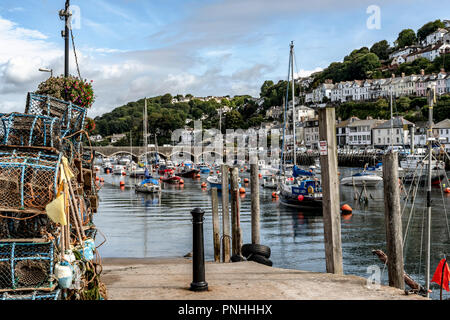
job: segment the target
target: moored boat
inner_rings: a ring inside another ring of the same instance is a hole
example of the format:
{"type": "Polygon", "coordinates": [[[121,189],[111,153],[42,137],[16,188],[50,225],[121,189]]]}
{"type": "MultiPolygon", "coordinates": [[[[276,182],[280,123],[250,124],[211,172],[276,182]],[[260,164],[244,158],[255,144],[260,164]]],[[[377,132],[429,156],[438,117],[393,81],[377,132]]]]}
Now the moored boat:
{"type": "Polygon", "coordinates": [[[341,180],[341,184],[347,186],[359,186],[374,187],[384,180],[378,175],[372,172],[368,172],[364,171],[363,172],[357,173],[349,177],[346,177],[341,180]]]}

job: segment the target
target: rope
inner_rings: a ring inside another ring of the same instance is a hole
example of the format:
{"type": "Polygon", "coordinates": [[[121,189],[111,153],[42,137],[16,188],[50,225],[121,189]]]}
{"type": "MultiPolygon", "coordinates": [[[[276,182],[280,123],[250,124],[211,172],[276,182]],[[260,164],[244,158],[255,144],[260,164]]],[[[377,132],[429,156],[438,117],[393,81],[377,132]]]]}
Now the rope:
{"type": "Polygon", "coordinates": [[[82,80],[80,71],[78,61],[75,45],[73,34],[71,26],[70,27],[70,31],[72,42],[73,49],[75,58],[76,65],[78,73],[79,79],[82,80]]]}

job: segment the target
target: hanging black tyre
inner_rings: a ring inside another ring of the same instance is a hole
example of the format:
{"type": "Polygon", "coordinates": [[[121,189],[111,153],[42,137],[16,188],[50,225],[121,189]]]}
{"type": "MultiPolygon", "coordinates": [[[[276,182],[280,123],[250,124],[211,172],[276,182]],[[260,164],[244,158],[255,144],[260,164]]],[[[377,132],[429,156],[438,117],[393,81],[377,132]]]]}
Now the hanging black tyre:
{"type": "Polygon", "coordinates": [[[270,259],[271,251],[270,247],[264,245],[256,244],[244,244],[242,247],[241,251],[243,256],[248,258],[251,254],[257,254],[263,256],[270,259]]]}
{"type": "Polygon", "coordinates": [[[246,261],[246,260],[243,256],[237,255],[233,255],[233,257],[232,255],[230,259],[231,261],[232,262],[239,262],[246,261]]]}
{"type": "Polygon", "coordinates": [[[266,265],[271,267],[273,264],[271,260],[261,255],[257,254],[253,254],[248,257],[248,261],[253,261],[261,264],[266,265]]]}

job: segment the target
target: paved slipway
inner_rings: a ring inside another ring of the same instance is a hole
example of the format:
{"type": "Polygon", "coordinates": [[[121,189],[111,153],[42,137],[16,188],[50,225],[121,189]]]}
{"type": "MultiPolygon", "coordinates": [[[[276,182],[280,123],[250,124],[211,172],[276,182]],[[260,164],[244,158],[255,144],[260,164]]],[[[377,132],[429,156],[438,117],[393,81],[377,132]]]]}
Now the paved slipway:
{"type": "Polygon", "coordinates": [[[404,291],[386,286],[382,286],[377,289],[370,289],[366,287],[366,279],[361,277],[349,275],[338,275],[268,267],[254,262],[224,263],[206,262],[206,279],[210,289],[206,292],[192,292],[188,290],[192,279],[192,261],[187,259],[133,259],[112,258],[103,260],[103,268],[102,279],[107,286],[108,294],[108,299],[113,300],[258,300],[315,300],[319,299],[334,300],[425,300],[419,295],[405,295],[404,291]]]}

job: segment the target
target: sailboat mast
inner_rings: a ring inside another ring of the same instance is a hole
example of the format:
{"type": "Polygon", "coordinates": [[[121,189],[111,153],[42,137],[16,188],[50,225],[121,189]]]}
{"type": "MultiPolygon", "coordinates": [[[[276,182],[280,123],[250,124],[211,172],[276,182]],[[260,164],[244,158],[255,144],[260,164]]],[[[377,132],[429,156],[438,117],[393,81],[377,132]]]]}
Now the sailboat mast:
{"type": "Polygon", "coordinates": [[[143,127],[144,141],[145,159],[145,165],[147,168],[148,158],[148,131],[147,127],[148,123],[147,118],[147,98],[145,98],[144,107],[143,122],[144,120],[143,127]]]}
{"type": "Polygon", "coordinates": [[[294,45],[292,40],[291,43],[290,47],[291,61],[291,67],[292,93],[293,113],[293,147],[294,165],[298,164],[297,163],[296,160],[296,122],[295,101],[295,94],[294,73],[294,45]]]}
{"type": "Polygon", "coordinates": [[[390,100],[390,106],[391,124],[391,130],[390,134],[391,144],[391,151],[393,151],[393,129],[394,125],[393,110],[393,98],[392,87],[391,85],[390,100]]]}
{"type": "Polygon", "coordinates": [[[427,201],[427,226],[426,249],[426,276],[425,274],[426,281],[425,286],[426,292],[426,296],[429,297],[430,279],[430,267],[431,245],[431,190],[432,156],[432,149],[433,133],[432,129],[433,125],[433,109],[435,93],[435,87],[433,83],[430,89],[428,98],[429,100],[429,113],[428,132],[427,136],[428,144],[428,178],[427,201]]]}

